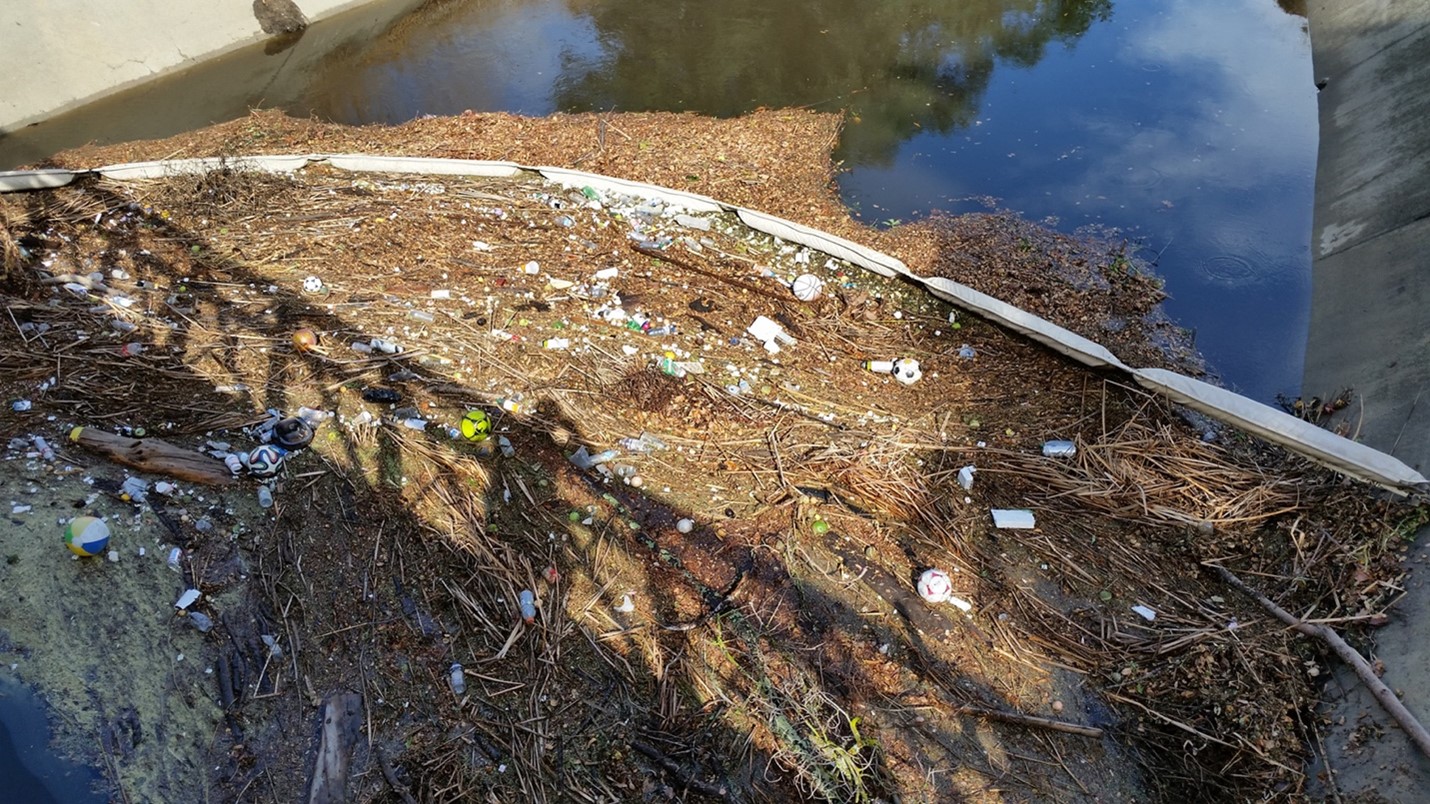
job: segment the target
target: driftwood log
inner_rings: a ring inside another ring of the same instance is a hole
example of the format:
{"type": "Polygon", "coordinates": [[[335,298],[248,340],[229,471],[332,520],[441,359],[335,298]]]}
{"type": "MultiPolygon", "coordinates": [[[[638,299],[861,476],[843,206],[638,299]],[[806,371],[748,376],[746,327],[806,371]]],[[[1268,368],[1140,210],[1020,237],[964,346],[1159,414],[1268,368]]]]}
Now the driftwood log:
{"type": "Polygon", "coordinates": [[[104,455],[117,462],[139,470],[204,484],[222,486],[234,482],[233,476],[223,462],[193,450],[180,447],[155,438],[138,438],[128,437],[93,428],[80,426],[73,429],[69,436],[69,441],[104,455]]]}
{"type": "Polygon", "coordinates": [[[350,753],[358,737],[362,721],[362,698],[358,693],[347,692],[331,695],[325,700],[322,711],[321,737],[310,783],[309,804],[344,804],[348,801],[347,786],[350,753]]]}

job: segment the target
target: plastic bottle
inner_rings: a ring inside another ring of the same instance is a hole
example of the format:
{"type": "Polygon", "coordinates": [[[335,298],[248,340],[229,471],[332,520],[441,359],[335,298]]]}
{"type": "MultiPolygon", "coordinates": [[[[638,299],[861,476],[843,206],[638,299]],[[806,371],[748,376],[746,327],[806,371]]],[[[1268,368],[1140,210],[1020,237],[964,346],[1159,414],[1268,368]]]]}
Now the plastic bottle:
{"type": "Polygon", "coordinates": [[[54,451],[43,437],[38,436],[34,436],[33,440],[37,451],[38,451],[43,459],[47,461],[54,461],[56,456],[54,451]]]}
{"type": "Polygon", "coordinates": [[[272,507],[274,501],[270,488],[266,485],[259,485],[257,491],[258,502],[261,508],[267,509],[272,507]]]}
{"type": "Polygon", "coordinates": [[[601,464],[618,458],[621,454],[616,450],[612,449],[603,451],[589,457],[589,462],[592,466],[601,464]]]}
{"type": "Polygon", "coordinates": [[[328,411],[313,409],[308,407],[300,407],[297,412],[297,416],[313,427],[326,420],[331,417],[331,413],[328,411]]]}
{"type": "Polygon", "coordinates": [[[659,364],[660,370],[667,375],[679,378],[684,378],[688,372],[677,362],[670,358],[662,358],[659,364]]]}
{"type": "Polygon", "coordinates": [[[429,423],[427,420],[414,417],[405,419],[401,421],[402,426],[419,431],[424,431],[429,423]]]}
{"type": "Polygon", "coordinates": [[[435,321],[435,317],[433,313],[422,310],[412,310],[409,315],[413,319],[427,323],[431,323],[435,321]]]}
{"type": "Polygon", "coordinates": [[[396,342],[374,337],[369,344],[370,350],[387,354],[396,354],[401,352],[401,348],[396,342]]]}
{"type": "Polygon", "coordinates": [[[466,689],[464,667],[459,663],[453,663],[449,670],[449,682],[454,694],[460,697],[464,694],[466,689]]]}
{"type": "Polygon", "coordinates": [[[351,349],[362,354],[370,354],[373,350],[370,344],[359,341],[355,341],[350,346],[351,349]]]}
{"type": "Polygon", "coordinates": [[[535,621],[536,613],[534,593],[530,590],[522,590],[519,594],[519,605],[521,616],[526,623],[531,624],[535,621]]]}

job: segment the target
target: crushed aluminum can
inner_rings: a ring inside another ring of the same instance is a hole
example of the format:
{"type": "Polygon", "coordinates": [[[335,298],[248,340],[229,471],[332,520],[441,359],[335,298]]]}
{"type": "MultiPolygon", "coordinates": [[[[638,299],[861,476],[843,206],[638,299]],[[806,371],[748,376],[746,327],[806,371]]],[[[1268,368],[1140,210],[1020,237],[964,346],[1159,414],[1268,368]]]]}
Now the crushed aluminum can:
{"type": "Polygon", "coordinates": [[[1077,451],[1075,443],[1067,440],[1051,440],[1044,443],[1042,447],[1042,454],[1047,457],[1070,457],[1075,455],[1077,451]]]}

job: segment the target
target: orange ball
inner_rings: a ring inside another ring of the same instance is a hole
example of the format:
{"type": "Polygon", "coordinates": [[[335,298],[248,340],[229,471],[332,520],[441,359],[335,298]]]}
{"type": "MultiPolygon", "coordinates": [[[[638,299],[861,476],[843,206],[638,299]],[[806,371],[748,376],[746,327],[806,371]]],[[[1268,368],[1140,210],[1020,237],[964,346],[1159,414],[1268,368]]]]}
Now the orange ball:
{"type": "Polygon", "coordinates": [[[307,328],[301,328],[294,332],[292,338],[294,347],[300,352],[313,351],[319,349],[320,339],[318,335],[314,330],[307,328]]]}

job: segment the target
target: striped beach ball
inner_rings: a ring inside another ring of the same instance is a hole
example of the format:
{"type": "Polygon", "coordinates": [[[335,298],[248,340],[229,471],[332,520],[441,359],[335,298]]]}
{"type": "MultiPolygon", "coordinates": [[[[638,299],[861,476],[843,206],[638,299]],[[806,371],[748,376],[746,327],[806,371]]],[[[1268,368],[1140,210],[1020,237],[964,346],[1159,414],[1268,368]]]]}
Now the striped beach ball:
{"type": "Polygon", "coordinates": [[[80,516],[71,521],[64,531],[63,539],[66,546],[76,555],[87,557],[99,554],[107,548],[111,533],[105,522],[92,516],[80,516]]]}

